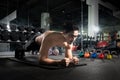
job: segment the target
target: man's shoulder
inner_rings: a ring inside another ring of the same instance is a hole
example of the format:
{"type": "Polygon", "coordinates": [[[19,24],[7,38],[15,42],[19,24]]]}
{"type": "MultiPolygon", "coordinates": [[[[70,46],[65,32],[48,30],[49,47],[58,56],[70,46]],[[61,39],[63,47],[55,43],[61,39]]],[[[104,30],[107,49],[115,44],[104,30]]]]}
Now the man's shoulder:
{"type": "Polygon", "coordinates": [[[46,33],[49,35],[59,35],[63,36],[63,34],[61,32],[57,31],[47,31],[46,33]]]}
{"type": "Polygon", "coordinates": [[[47,31],[46,34],[46,38],[55,39],[53,40],[58,40],[59,42],[59,40],[63,41],[67,41],[66,40],[63,34],[63,33],[56,31],[47,31]]]}

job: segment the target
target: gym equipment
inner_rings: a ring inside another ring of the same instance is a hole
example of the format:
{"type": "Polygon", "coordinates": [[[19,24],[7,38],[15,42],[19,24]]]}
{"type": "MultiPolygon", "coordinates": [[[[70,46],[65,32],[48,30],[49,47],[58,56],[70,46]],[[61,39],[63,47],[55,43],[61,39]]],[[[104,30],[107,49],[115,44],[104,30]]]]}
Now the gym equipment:
{"type": "Polygon", "coordinates": [[[73,45],[72,50],[72,51],[76,51],[77,50],[77,46],[73,45]]]}
{"type": "Polygon", "coordinates": [[[117,55],[117,52],[115,51],[111,51],[112,56],[113,55],[117,55]]]}
{"type": "Polygon", "coordinates": [[[10,33],[10,39],[11,41],[15,41],[19,40],[19,36],[18,32],[14,31],[13,31],[11,32],[10,33]]]}
{"type": "Polygon", "coordinates": [[[119,53],[118,55],[117,51],[111,51],[111,55],[117,55],[119,59],[119,53]]]}
{"type": "Polygon", "coordinates": [[[109,52],[107,55],[107,59],[112,59],[112,56],[109,52]]]}
{"type": "Polygon", "coordinates": [[[105,51],[103,51],[105,55],[106,53],[106,58],[108,59],[112,59],[112,56],[109,50],[104,50],[105,51]]]}
{"type": "Polygon", "coordinates": [[[26,35],[26,40],[30,40],[35,34],[27,31],[27,32],[24,33],[25,37],[26,35]]]}
{"type": "Polygon", "coordinates": [[[23,31],[25,30],[24,27],[25,26],[18,26],[17,29],[22,32],[23,31]]]}
{"type": "Polygon", "coordinates": [[[10,39],[10,35],[8,31],[9,30],[4,30],[2,31],[1,32],[1,40],[6,41],[8,41],[10,39]]]}
{"type": "Polygon", "coordinates": [[[10,30],[12,31],[16,31],[17,28],[16,25],[10,25],[10,30]]]}
{"type": "Polygon", "coordinates": [[[99,41],[97,44],[96,48],[103,48],[108,46],[109,45],[107,41],[99,41]]]}
{"type": "Polygon", "coordinates": [[[104,59],[105,56],[104,53],[100,53],[98,56],[98,58],[103,59],[104,59]]]}
{"type": "Polygon", "coordinates": [[[89,58],[90,57],[90,53],[89,52],[85,52],[84,54],[84,58],[89,58]]]}
{"type": "Polygon", "coordinates": [[[41,63],[36,61],[37,62],[33,61],[30,61],[26,59],[21,59],[11,58],[7,58],[10,60],[22,63],[28,65],[42,68],[44,69],[53,70],[63,69],[72,68],[83,66],[84,66],[88,65],[84,63],[83,64],[79,64],[75,65],[71,64],[72,65],[67,67],[60,65],[49,65],[41,63]]]}
{"type": "Polygon", "coordinates": [[[91,49],[90,56],[92,58],[97,58],[97,53],[95,49],[93,49],[92,51],[91,49]]]}
{"type": "Polygon", "coordinates": [[[42,33],[39,31],[41,29],[37,27],[38,28],[34,28],[33,31],[36,33],[40,33],[38,32],[42,33]]]}
{"type": "Polygon", "coordinates": [[[84,52],[82,51],[80,51],[78,55],[78,57],[84,57],[84,52]]]}
{"type": "Polygon", "coordinates": [[[91,54],[91,58],[97,58],[97,53],[96,52],[92,52],[91,54]]]}
{"type": "Polygon", "coordinates": [[[23,46],[21,45],[23,44],[18,43],[18,44],[15,50],[15,58],[19,59],[23,59],[25,55],[25,51],[23,46]]]}
{"type": "Polygon", "coordinates": [[[100,59],[104,59],[105,57],[104,52],[103,54],[102,50],[98,49],[97,52],[99,60],[100,59]]]}
{"type": "Polygon", "coordinates": [[[23,31],[20,31],[18,32],[19,36],[19,40],[21,41],[25,41],[26,39],[26,37],[23,31]]]}
{"type": "Polygon", "coordinates": [[[24,28],[29,32],[33,31],[32,30],[32,27],[29,26],[29,27],[24,28]]]}

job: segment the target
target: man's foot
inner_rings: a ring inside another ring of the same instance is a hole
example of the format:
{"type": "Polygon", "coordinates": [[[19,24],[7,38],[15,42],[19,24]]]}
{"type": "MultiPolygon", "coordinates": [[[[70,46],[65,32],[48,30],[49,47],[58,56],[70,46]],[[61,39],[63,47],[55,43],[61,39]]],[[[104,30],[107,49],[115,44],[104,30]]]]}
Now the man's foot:
{"type": "Polygon", "coordinates": [[[73,58],[73,62],[74,64],[78,64],[79,63],[79,59],[75,56],[73,58]]]}

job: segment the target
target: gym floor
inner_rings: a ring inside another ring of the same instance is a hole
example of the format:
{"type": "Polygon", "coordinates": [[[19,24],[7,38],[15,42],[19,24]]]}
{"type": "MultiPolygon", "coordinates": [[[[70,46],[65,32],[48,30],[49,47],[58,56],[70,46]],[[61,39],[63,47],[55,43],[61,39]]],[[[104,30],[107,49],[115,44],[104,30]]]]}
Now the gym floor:
{"type": "MultiPolygon", "coordinates": [[[[98,59],[82,58],[80,58],[80,64],[84,63],[88,64],[85,66],[81,66],[73,68],[69,68],[56,70],[50,70],[41,68],[37,66],[32,66],[21,63],[7,59],[10,58],[11,57],[6,58],[5,56],[4,58],[0,58],[0,80],[120,80],[120,59],[116,57],[111,60],[103,59],[105,60],[98,59]]],[[[37,61],[37,56],[35,55],[31,55],[33,56],[27,56],[26,58],[29,60],[33,61],[37,61]]],[[[49,56],[52,58],[58,59],[64,57],[61,55],[57,56],[49,56]]]]}

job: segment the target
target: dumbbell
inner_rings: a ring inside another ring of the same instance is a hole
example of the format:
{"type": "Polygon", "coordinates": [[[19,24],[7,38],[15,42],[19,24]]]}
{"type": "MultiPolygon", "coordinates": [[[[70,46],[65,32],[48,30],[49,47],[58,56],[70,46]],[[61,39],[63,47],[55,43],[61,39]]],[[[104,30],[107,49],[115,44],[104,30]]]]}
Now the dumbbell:
{"type": "Polygon", "coordinates": [[[25,51],[22,45],[20,44],[16,47],[15,52],[15,58],[19,59],[23,59],[25,55],[25,51]]]}
{"type": "Polygon", "coordinates": [[[1,40],[6,41],[7,41],[11,38],[10,37],[8,30],[5,30],[1,31],[1,40]]]}
{"type": "Polygon", "coordinates": [[[10,33],[10,37],[11,41],[15,41],[19,40],[19,37],[18,32],[14,31],[13,31],[11,32],[10,33]]]}
{"type": "Polygon", "coordinates": [[[19,37],[19,40],[22,41],[26,41],[26,37],[24,32],[23,31],[19,31],[19,35],[18,33],[19,37]]]}

